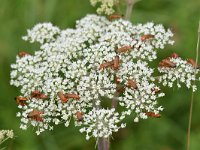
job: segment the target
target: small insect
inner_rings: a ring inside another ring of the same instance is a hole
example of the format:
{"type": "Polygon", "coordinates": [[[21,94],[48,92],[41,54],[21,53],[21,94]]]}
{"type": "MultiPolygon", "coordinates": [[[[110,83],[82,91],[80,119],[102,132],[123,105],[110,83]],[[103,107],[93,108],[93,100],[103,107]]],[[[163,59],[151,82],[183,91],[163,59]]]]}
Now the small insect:
{"type": "Polygon", "coordinates": [[[41,122],[43,121],[43,117],[40,116],[45,113],[42,111],[36,110],[34,110],[28,114],[27,118],[33,119],[33,120],[41,122]]]}
{"type": "Polygon", "coordinates": [[[136,81],[129,79],[128,80],[127,87],[134,89],[137,89],[138,88],[136,82],[136,81]]]}
{"type": "Polygon", "coordinates": [[[119,69],[120,61],[118,54],[117,57],[116,55],[113,61],[113,69],[115,70],[119,69]]]}
{"type": "Polygon", "coordinates": [[[199,69],[200,67],[194,60],[190,58],[190,59],[187,60],[187,63],[191,64],[193,67],[199,69]]]}
{"type": "Polygon", "coordinates": [[[123,17],[123,15],[117,14],[113,14],[108,17],[109,21],[112,21],[116,19],[119,19],[123,17]]]}
{"type": "Polygon", "coordinates": [[[152,88],[151,90],[152,92],[159,93],[161,90],[162,89],[156,88],[152,88]]]}
{"type": "Polygon", "coordinates": [[[84,113],[80,111],[78,111],[77,110],[76,115],[78,121],[83,121],[84,117],[83,118],[84,113]]]}
{"type": "Polygon", "coordinates": [[[31,97],[35,98],[39,98],[41,94],[40,91],[36,90],[31,93],[31,97]]]}
{"type": "Polygon", "coordinates": [[[174,53],[168,58],[179,58],[179,55],[175,53],[174,53]]]}
{"type": "Polygon", "coordinates": [[[108,61],[104,63],[100,64],[99,70],[103,69],[103,70],[110,67],[110,68],[115,70],[119,69],[120,60],[118,54],[117,57],[116,55],[112,61],[108,61]]]}
{"type": "Polygon", "coordinates": [[[26,101],[29,100],[25,97],[18,96],[16,97],[15,98],[17,104],[22,106],[26,105],[26,101]]]}
{"type": "Polygon", "coordinates": [[[48,96],[42,93],[38,90],[33,91],[31,94],[32,99],[33,98],[46,99],[48,98],[48,96]]]}
{"type": "Polygon", "coordinates": [[[64,103],[68,102],[68,98],[65,97],[65,93],[64,95],[63,92],[62,93],[61,91],[57,93],[58,96],[63,103],[64,103]]]}
{"type": "Polygon", "coordinates": [[[125,87],[123,86],[119,87],[117,87],[116,91],[119,93],[123,93],[125,91],[125,87]]]}
{"type": "Polygon", "coordinates": [[[168,59],[166,59],[162,60],[159,64],[159,67],[163,67],[172,68],[176,67],[176,64],[172,62],[168,59]]]}
{"type": "Polygon", "coordinates": [[[108,62],[107,62],[100,64],[99,70],[103,69],[103,70],[107,68],[112,67],[114,63],[112,62],[114,61],[110,61],[108,62]]]}
{"type": "Polygon", "coordinates": [[[146,115],[150,117],[156,118],[160,118],[162,116],[159,114],[157,114],[153,112],[146,112],[146,115]]]}
{"type": "Polygon", "coordinates": [[[141,38],[141,41],[145,41],[153,38],[156,36],[149,34],[145,34],[147,35],[143,35],[141,38]]]}
{"type": "Polygon", "coordinates": [[[117,52],[122,53],[122,52],[126,52],[132,49],[132,47],[130,46],[124,46],[122,47],[117,49],[117,52]]]}
{"type": "Polygon", "coordinates": [[[72,98],[78,100],[80,99],[80,96],[76,94],[65,94],[65,97],[68,98],[72,98]]]}
{"type": "Polygon", "coordinates": [[[116,84],[120,84],[120,78],[119,77],[115,77],[114,81],[115,81],[116,84]]]}
{"type": "Polygon", "coordinates": [[[40,99],[47,99],[48,97],[48,96],[42,93],[41,92],[40,99]]]}
{"type": "Polygon", "coordinates": [[[24,57],[31,54],[28,53],[26,52],[19,52],[18,55],[20,57],[24,57]]]}

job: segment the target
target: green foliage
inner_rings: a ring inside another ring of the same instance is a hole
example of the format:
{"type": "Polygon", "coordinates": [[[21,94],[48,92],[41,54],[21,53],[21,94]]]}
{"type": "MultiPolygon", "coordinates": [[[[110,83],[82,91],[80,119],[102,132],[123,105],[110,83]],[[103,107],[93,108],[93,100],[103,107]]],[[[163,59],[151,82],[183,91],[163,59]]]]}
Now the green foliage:
{"type": "MultiPolygon", "coordinates": [[[[32,54],[38,47],[38,45],[31,45],[21,40],[21,36],[26,34],[26,29],[31,27],[39,22],[50,22],[62,28],[73,27],[76,20],[81,18],[88,13],[95,13],[95,9],[89,5],[89,0],[0,0],[0,112],[0,128],[5,129],[13,129],[15,133],[16,138],[7,142],[7,148],[13,150],[80,150],[82,149],[87,150],[94,149],[95,140],[86,141],[85,136],[78,133],[75,127],[66,128],[62,126],[57,126],[53,132],[46,132],[39,136],[35,135],[31,128],[26,131],[19,130],[19,120],[15,116],[17,111],[17,107],[13,98],[19,94],[19,89],[9,86],[10,74],[10,64],[14,62],[16,54],[20,51],[26,51],[32,54]]],[[[113,136],[111,143],[111,149],[116,150],[177,150],[185,149],[189,111],[189,103],[192,92],[184,88],[179,90],[175,88],[170,90],[165,89],[167,96],[159,102],[166,108],[162,114],[162,118],[158,119],[150,119],[142,121],[137,124],[133,122],[132,118],[127,119],[128,127],[113,136]]],[[[168,47],[168,51],[161,52],[159,59],[160,60],[175,52],[186,58],[195,58],[195,50],[196,46],[198,22],[200,18],[200,1],[196,0],[143,0],[134,6],[132,18],[132,23],[144,23],[148,21],[152,21],[157,23],[161,23],[172,29],[175,35],[175,46],[168,47]]],[[[191,139],[191,150],[195,150],[200,149],[199,141],[200,141],[200,125],[199,115],[200,101],[198,101],[200,96],[200,85],[198,90],[195,95],[191,139]]],[[[156,61],[154,65],[159,64],[156,61]]]]}

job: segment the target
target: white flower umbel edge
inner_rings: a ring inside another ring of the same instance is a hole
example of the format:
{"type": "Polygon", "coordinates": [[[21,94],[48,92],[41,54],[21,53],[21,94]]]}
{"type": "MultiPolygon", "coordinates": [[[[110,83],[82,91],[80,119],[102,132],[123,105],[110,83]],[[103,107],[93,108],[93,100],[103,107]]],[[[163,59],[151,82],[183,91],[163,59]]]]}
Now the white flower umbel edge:
{"type": "Polygon", "coordinates": [[[33,54],[22,57],[17,56],[16,63],[11,65],[11,84],[20,88],[21,96],[28,98],[25,106],[19,105],[20,110],[16,115],[21,118],[21,123],[20,128],[25,129],[30,125],[37,127],[36,133],[39,134],[47,129],[51,130],[55,125],[63,123],[67,127],[72,119],[76,126],[81,126],[80,132],[86,132],[86,139],[93,137],[98,138],[111,136],[113,132],[117,132],[121,128],[125,127],[125,121],[126,115],[132,115],[135,122],[148,118],[146,112],[153,112],[157,114],[164,109],[158,105],[157,99],[165,95],[161,91],[159,94],[151,89],[159,88],[153,77],[154,69],[149,67],[149,63],[157,58],[157,50],[164,48],[166,44],[174,44],[170,37],[174,36],[170,30],[165,30],[162,25],[155,25],[152,22],[144,24],[133,25],[131,22],[121,19],[110,22],[105,17],[94,15],[89,15],[76,22],[76,29],[68,29],[62,30],[54,26],[50,23],[37,24],[33,29],[28,30],[28,35],[22,38],[30,42],[38,42],[41,44],[40,49],[33,54]],[[76,94],[80,96],[80,100],[71,99],[63,104],[57,95],[59,91],[76,94]],[[110,67],[99,70],[101,64],[112,60],[119,55],[120,63],[119,69],[114,70],[110,67]],[[43,112],[41,115],[44,121],[37,121],[26,117],[34,110],[39,110],[43,112]],[[116,75],[124,87],[124,91],[116,98],[116,89],[118,85],[114,82],[116,75]],[[48,95],[48,99],[31,98],[31,92],[38,90],[44,94],[48,95]],[[134,80],[137,85],[137,89],[127,88],[128,80],[134,80]],[[125,46],[129,46],[133,47],[129,51],[122,53],[117,52],[117,49],[125,46]],[[114,97],[119,103],[118,108],[111,108],[111,102],[114,97]],[[149,40],[142,41],[141,36],[150,34],[155,37],[149,40]],[[77,111],[83,112],[83,121],[77,120],[77,111]],[[110,106],[104,105],[109,103],[110,106]]]}

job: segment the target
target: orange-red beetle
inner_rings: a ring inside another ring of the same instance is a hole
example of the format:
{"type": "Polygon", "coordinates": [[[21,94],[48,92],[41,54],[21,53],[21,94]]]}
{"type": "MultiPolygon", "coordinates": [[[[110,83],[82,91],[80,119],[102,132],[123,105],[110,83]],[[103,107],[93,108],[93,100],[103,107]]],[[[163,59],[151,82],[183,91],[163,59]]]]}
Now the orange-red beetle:
{"type": "Polygon", "coordinates": [[[115,77],[115,79],[114,80],[117,85],[116,90],[119,94],[120,93],[124,92],[125,88],[126,87],[122,85],[118,85],[122,82],[120,82],[120,78],[119,77],[115,77]]]}
{"type": "Polygon", "coordinates": [[[145,41],[153,38],[156,36],[149,34],[141,36],[141,41],[145,41]]]}
{"type": "Polygon", "coordinates": [[[18,96],[16,97],[15,98],[17,104],[22,106],[26,105],[26,101],[29,100],[25,97],[18,96]]]}
{"type": "Polygon", "coordinates": [[[152,88],[151,90],[152,92],[159,93],[161,90],[162,89],[156,88],[152,88]]]}
{"type": "Polygon", "coordinates": [[[119,93],[123,93],[125,90],[125,86],[120,86],[122,87],[117,87],[116,91],[119,93]]]}
{"type": "Polygon", "coordinates": [[[83,121],[84,117],[83,118],[84,113],[80,111],[78,111],[77,110],[76,115],[78,121],[83,121]]]}
{"type": "Polygon", "coordinates": [[[40,99],[47,99],[48,97],[48,96],[42,93],[41,92],[40,99]]]}
{"type": "Polygon", "coordinates": [[[120,84],[120,78],[119,77],[115,77],[114,81],[115,81],[116,84],[120,84]]]}
{"type": "Polygon", "coordinates": [[[31,94],[32,99],[33,98],[46,99],[48,98],[48,96],[42,93],[38,90],[33,91],[31,94]]]}
{"type": "Polygon", "coordinates": [[[119,56],[117,54],[117,57],[116,55],[112,61],[110,61],[100,64],[99,70],[103,69],[103,70],[110,67],[111,68],[115,70],[117,70],[119,68],[120,62],[119,56]]]}
{"type": "Polygon", "coordinates": [[[68,102],[68,98],[64,96],[66,95],[62,93],[64,92],[62,92],[61,91],[57,93],[58,96],[63,103],[64,103],[68,102]]]}
{"type": "Polygon", "coordinates": [[[174,53],[169,57],[172,58],[178,58],[180,56],[178,54],[174,53]]]}
{"type": "Polygon", "coordinates": [[[80,99],[80,96],[76,94],[65,94],[65,97],[68,98],[72,98],[78,100],[80,99]]]}
{"type": "Polygon", "coordinates": [[[107,68],[112,67],[114,63],[112,62],[114,61],[110,61],[108,62],[107,62],[100,64],[99,70],[103,69],[103,70],[107,68]]]}
{"type": "Polygon", "coordinates": [[[113,14],[108,17],[109,19],[109,21],[111,21],[115,19],[119,19],[123,17],[123,15],[117,14],[113,14]]]}
{"type": "Polygon", "coordinates": [[[38,90],[36,90],[31,93],[31,97],[35,98],[39,98],[41,94],[42,93],[38,90]]]}
{"type": "Polygon", "coordinates": [[[19,52],[18,55],[19,57],[23,57],[31,54],[28,53],[26,52],[19,52]]]}
{"type": "Polygon", "coordinates": [[[156,114],[153,112],[146,112],[146,115],[150,117],[156,118],[160,118],[162,116],[160,114],[156,114]]]}
{"type": "Polygon", "coordinates": [[[136,82],[136,81],[129,79],[128,78],[127,87],[134,89],[137,89],[138,88],[136,82]]]}
{"type": "Polygon", "coordinates": [[[40,117],[42,116],[40,115],[45,113],[43,112],[44,111],[34,110],[28,114],[27,118],[33,119],[33,120],[41,122],[43,121],[43,117],[40,117]]]}
{"type": "Polygon", "coordinates": [[[191,58],[187,60],[187,63],[191,64],[193,67],[199,69],[200,67],[197,63],[196,65],[196,62],[192,59],[191,58]]]}
{"type": "Polygon", "coordinates": [[[163,67],[172,68],[176,67],[176,64],[172,62],[168,59],[166,59],[162,60],[159,64],[159,67],[163,67]]]}
{"type": "Polygon", "coordinates": [[[119,69],[120,62],[119,58],[118,54],[117,57],[116,55],[113,61],[113,69],[115,70],[119,69]]]}
{"type": "Polygon", "coordinates": [[[130,46],[124,46],[122,47],[117,49],[117,52],[122,53],[122,52],[126,52],[132,49],[132,47],[130,46]]]}

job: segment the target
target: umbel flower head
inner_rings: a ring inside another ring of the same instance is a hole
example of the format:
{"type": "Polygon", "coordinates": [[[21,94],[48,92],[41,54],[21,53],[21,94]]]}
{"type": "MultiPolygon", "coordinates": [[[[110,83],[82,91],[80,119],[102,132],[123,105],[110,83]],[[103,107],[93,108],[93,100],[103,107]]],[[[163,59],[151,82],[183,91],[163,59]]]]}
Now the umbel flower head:
{"type": "Polygon", "coordinates": [[[189,88],[193,87],[193,91],[197,88],[191,84],[195,79],[194,75],[195,71],[200,72],[196,65],[190,61],[185,61],[174,54],[160,63],[158,69],[161,74],[158,78],[154,76],[155,69],[148,66],[153,60],[157,59],[157,51],[162,49],[168,44],[173,44],[171,38],[173,35],[169,29],[165,30],[163,26],[152,23],[140,24],[134,25],[130,22],[122,19],[111,21],[104,17],[95,15],[89,15],[76,22],[76,28],[62,30],[49,23],[38,24],[30,30],[28,30],[28,35],[22,38],[30,42],[38,42],[42,45],[33,55],[26,52],[22,52],[17,55],[16,63],[11,65],[11,84],[20,88],[21,95],[16,97],[16,101],[20,110],[16,115],[21,118],[21,123],[20,128],[25,129],[30,125],[37,127],[36,133],[39,134],[45,130],[52,130],[55,125],[63,123],[67,128],[71,120],[75,126],[80,126],[80,132],[86,132],[86,139],[93,137],[98,138],[111,136],[113,132],[117,132],[121,128],[126,127],[126,116],[131,115],[136,123],[141,119],[146,119],[150,117],[158,118],[163,108],[159,106],[157,100],[165,95],[159,86],[158,82],[171,87],[175,81],[180,88],[180,83],[184,83],[189,88]]]}
{"type": "Polygon", "coordinates": [[[90,0],[90,2],[92,6],[96,6],[97,4],[101,4],[100,5],[97,9],[97,13],[99,14],[103,14],[110,15],[114,13],[115,12],[114,7],[116,5],[119,3],[119,0],[90,0]]]}
{"type": "Polygon", "coordinates": [[[0,144],[1,144],[6,140],[10,138],[13,138],[14,136],[13,130],[0,130],[0,144]]]}

